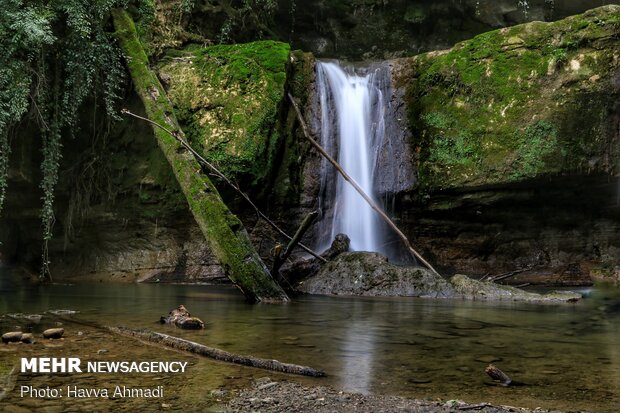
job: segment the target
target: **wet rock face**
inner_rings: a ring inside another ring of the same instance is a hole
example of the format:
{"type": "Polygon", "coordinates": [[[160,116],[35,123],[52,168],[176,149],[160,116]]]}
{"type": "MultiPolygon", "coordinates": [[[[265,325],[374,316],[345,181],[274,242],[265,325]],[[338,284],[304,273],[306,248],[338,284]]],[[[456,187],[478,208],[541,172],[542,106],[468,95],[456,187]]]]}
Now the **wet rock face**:
{"type": "Polygon", "coordinates": [[[274,29],[280,39],[291,41],[293,47],[313,52],[318,56],[341,58],[347,60],[380,60],[449,47],[457,42],[492,29],[533,21],[552,21],[609,3],[602,0],[531,0],[524,2],[513,0],[486,1],[466,0],[423,0],[414,2],[405,0],[388,1],[342,0],[325,0],[295,1],[280,1],[274,29]]]}
{"type": "Polygon", "coordinates": [[[620,164],[620,138],[617,119],[620,97],[616,79],[620,71],[620,57],[617,52],[620,46],[620,5],[609,5],[553,23],[535,22],[485,33],[458,44],[450,50],[428,53],[395,62],[395,81],[407,89],[406,100],[413,147],[419,155],[418,176],[421,187],[426,190],[466,187],[512,182],[547,174],[574,172],[584,173],[617,171],[620,164]]]}
{"type": "MultiPolygon", "coordinates": [[[[54,208],[56,219],[53,238],[49,244],[52,277],[56,280],[71,278],[135,282],[143,280],[185,282],[201,282],[226,280],[224,272],[205,245],[204,238],[196,225],[167,162],[157,145],[149,125],[139,122],[124,121],[117,124],[105,139],[106,146],[96,146],[96,153],[91,153],[90,129],[84,125],[85,137],[80,136],[64,147],[54,208]],[[88,175],[88,171],[95,171],[95,176],[88,175]],[[91,168],[83,168],[91,163],[91,168]]],[[[26,125],[13,141],[7,197],[0,220],[0,255],[5,264],[16,264],[35,274],[39,272],[41,246],[40,201],[40,155],[37,134],[26,125]]],[[[123,103],[134,113],[141,113],[141,106],[133,96],[123,103]]]]}
{"type": "Polygon", "coordinates": [[[483,34],[445,51],[433,52],[394,62],[397,82],[407,88],[406,100],[414,150],[417,154],[418,190],[400,194],[395,209],[407,234],[446,273],[460,272],[474,275],[514,273],[508,280],[515,283],[588,284],[595,278],[612,276],[620,265],[618,194],[620,190],[617,176],[620,169],[620,107],[619,6],[610,5],[553,23],[532,23],[483,34]]]}
{"type": "Polygon", "coordinates": [[[393,296],[434,297],[448,297],[453,295],[453,289],[444,279],[424,269],[409,267],[400,267],[389,263],[386,257],[376,253],[354,252],[347,252],[341,254],[333,260],[324,265],[316,276],[301,283],[297,288],[301,292],[312,294],[331,295],[393,296]]]}
{"type": "Polygon", "coordinates": [[[620,209],[619,204],[620,180],[606,175],[587,176],[547,177],[511,184],[430,193],[416,201],[405,201],[408,195],[402,197],[397,208],[401,213],[399,217],[403,229],[425,257],[435,263],[443,274],[462,273],[478,277],[486,274],[490,276],[503,275],[509,276],[504,281],[517,285],[525,283],[556,285],[589,285],[596,279],[613,278],[620,268],[620,209]]]}

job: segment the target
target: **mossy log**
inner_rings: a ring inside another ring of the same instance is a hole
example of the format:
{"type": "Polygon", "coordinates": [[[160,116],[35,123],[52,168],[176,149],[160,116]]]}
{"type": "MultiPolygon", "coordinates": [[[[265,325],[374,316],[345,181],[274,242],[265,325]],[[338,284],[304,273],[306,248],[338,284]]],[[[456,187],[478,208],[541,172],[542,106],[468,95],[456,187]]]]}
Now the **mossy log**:
{"type": "MultiPolygon", "coordinates": [[[[215,257],[223,267],[227,275],[240,289],[249,301],[283,302],[290,300],[284,291],[271,276],[269,271],[252,245],[247,232],[240,221],[225,205],[214,185],[205,174],[201,173],[201,168],[195,157],[172,136],[158,128],[154,127],[154,134],[160,148],[166,157],[187,200],[191,211],[215,257]]],[[[144,105],[148,118],[164,126],[182,139],[184,135],[178,124],[172,106],[156,75],[149,67],[149,62],[137,34],[133,20],[127,12],[121,9],[116,9],[112,13],[117,36],[136,90],[144,105]]]]}
{"type": "Polygon", "coordinates": [[[326,375],[324,372],[310,367],[287,363],[283,363],[276,360],[265,359],[231,353],[223,350],[207,346],[194,342],[165,334],[151,331],[144,329],[133,329],[125,327],[109,327],[109,330],[117,334],[162,345],[176,349],[189,352],[222,361],[237,364],[291,374],[301,375],[315,377],[322,377],[326,375]]]}

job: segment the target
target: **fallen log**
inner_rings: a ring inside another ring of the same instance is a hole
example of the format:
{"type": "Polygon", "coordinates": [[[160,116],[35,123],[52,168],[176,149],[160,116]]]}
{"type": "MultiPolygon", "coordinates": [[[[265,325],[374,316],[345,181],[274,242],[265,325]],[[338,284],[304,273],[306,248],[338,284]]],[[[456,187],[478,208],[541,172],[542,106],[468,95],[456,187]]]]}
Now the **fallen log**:
{"type": "Polygon", "coordinates": [[[285,373],[315,377],[321,377],[326,376],[325,372],[310,367],[286,363],[275,360],[271,360],[236,354],[173,336],[144,329],[135,329],[124,327],[108,327],[108,330],[114,333],[133,338],[158,344],[207,357],[217,360],[226,362],[285,373]]]}

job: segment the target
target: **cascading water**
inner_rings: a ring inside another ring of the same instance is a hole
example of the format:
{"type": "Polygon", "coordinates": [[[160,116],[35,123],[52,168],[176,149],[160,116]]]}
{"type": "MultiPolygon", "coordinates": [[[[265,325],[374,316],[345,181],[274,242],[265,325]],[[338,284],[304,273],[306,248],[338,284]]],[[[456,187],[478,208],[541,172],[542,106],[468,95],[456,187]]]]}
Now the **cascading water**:
{"type": "MultiPolygon", "coordinates": [[[[373,178],[377,157],[377,142],[382,141],[385,132],[383,96],[381,89],[377,85],[377,77],[372,70],[364,74],[357,74],[351,69],[347,72],[334,62],[319,62],[317,68],[317,80],[321,111],[321,139],[326,150],[336,157],[343,168],[363,189],[369,196],[374,197],[373,178]]],[[[323,225],[330,225],[331,231],[322,231],[331,236],[324,242],[323,248],[339,233],[345,233],[350,237],[352,250],[384,252],[384,228],[377,215],[351,185],[338,174],[334,199],[329,201],[332,205],[321,205],[325,208],[331,208],[331,221],[328,217],[323,220],[323,225]]],[[[324,192],[331,192],[328,187],[334,176],[324,172],[322,174],[322,186],[324,192]]]]}

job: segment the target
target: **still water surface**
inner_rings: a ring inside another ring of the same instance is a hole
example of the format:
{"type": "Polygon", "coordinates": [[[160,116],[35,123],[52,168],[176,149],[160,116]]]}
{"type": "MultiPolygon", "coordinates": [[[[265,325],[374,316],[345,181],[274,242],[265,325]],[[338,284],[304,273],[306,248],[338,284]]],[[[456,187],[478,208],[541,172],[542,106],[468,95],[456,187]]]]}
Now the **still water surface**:
{"type": "MultiPolygon", "coordinates": [[[[391,394],[420,398],[461,399],[471,402],[486,401],[499,404],[617,413],[620,408],[620,290],[608,287],[593,288],[583,302],[573,305],[534,305],[400,298],[341,298],[302,296],[289,305],[248,305],[233,287],[221,286],[126,284],[101,284],[20,286],[9,283],[6,276],[0,278],[0,313],[38,313],[51,309],[71,309],[80,311],[79,317],[106,325],[125,325],[162,331],[230,351],[316,367],[326,371],[330,377],[305,382],[330,385],[357,392],[391,394]],[[182,303],[195,315],[206,321],[207,328],[201,332],[184,331],[156,324],[159,316],[182,303]],[[505,388],[492,385],[483,370],[491,362],[525,385],[505,388]]],[[[5,329],[10,323],[5,316],[0,322],[5,329]]],[[[259,371],[257,377],[266,375],[259,371]]]]}

